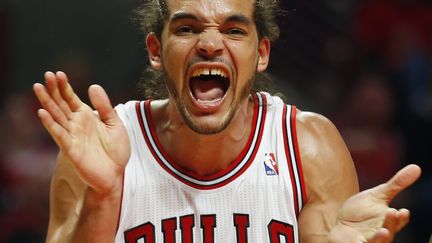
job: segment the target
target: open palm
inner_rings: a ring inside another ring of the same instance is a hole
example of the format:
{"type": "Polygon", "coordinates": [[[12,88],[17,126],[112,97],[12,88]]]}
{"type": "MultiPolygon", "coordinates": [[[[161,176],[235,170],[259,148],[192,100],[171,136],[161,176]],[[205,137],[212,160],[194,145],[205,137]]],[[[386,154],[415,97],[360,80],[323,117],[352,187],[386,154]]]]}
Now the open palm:
{"type": "Polygon", "coordinates": [[[90,100],[97,113],[92,110],[89,106],[82,102],[74,92],[68,81],[67,76],[62,72],[52,73],[48,71],[45,75],[46,84],[44,85],[38,83],[34,85],[34,91],[43,108],[37,112],[43,124],[55,141],[66,158],[72,163],[78,174],[91,188],[100,193],[108,193],[117,189],[125,166],[130,154],[130,147],[126,130],[111,104],[108,97],[103,88],[97,85],[92,85],[89,89],[89,94],[90,100]]]}
{"type": "Polygon", "coordinates": [[[388,206],[395,196],[417,180],[421,171],[419,167],[415,165],[409,165],[402,169],[392,178],[387,182],[370,189],[361,192],[353,196],[346,201],[339,212],[338,219],[338,224],[332,232],[331,242],[352,242],[385,243],[392,242],[394,235],[404,227],[409,222],[409,211],[406,209],[397,210],[388,206]]]}

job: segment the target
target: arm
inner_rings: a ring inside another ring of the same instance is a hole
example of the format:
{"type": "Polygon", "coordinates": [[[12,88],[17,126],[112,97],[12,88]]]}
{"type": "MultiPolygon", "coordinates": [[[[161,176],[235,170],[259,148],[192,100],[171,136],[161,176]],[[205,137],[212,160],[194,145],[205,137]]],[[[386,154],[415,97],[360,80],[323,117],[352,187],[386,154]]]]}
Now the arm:
{"type": "Polygon", "coordinates": [[[357,177],[352,159],[341,137],[334,126],[329,120],[322,116],[314,113],[299,111],[297,117],[297,126],[299,147],[303,166],[303,170],[308,192],[308,199],[301,212],[299,218],[300,240],[306,243],[311,242],[316,243],[323,242],[327,242],[327,238],[331,230],[336,223],[337,214],[343,203],[351,196],[358,192],[358,186],[357,177]]]}
{"type": "MultiPolygon", "coordinates": [[[[50,217],[46,242],[79,242],[96,241],[97,237],[107,234],[113,236],[115,232],[118,219],[118,213],[120,209],[120,205],[121,195],[108,199],[100,198],[96,195],[92,196],[88,195],[91,189],[78,176],[70,161],[60,152],[57,160],[55,172],[51,181],[50,204],[50,217]],[[91,236],[87,239],[84,237],[91,236]]],[[[109,238],[110,242],[114,239],[109,238]]]]}
{"type": "Polygon", "coordinates": [[[37,112],[43,124],[61,150],[51,189],[51,214],[47,242],[113,242],[115,236],[121,197],[123,172],[130,154],[129,140],[125,128],[111,105],[108,97],[102,87],[95,85],[89,88],[89,99],[99,115],[95,114],[91,108],[80,100],[70,85],[65,74],[61,72],[55,73],[47,72],[45,76],[46,84],[34,84],[34,91],[43,108],[37,112]]]}
{"type": "Polygon", "coordinates": [[[67,161],[63,154],[59,153],[57,160],[56,167],[51,183],[50,200],[50,217],[46,242],[69,242],[79,217],[84,197],[84,193],[86,186],[84,182],[77,175],[69,161],[67,161]]]}
{"type": "Polygon", "coordinates": [[[358,242],[381,243],[392,241],[395,234],[407,224],[409,219],[409,211],[405,209],[397,210],[388,206],[395,196],[417,180],[420,175],[420,168],[415,165],[408,166],[399,171],[396,175],[387,182],[365,191],[358,193],[357,180],[351,159],[345,145],[335,127],[325,118],[316,114],[302,112],[299,116],[298,132],[306,182],[309,192],[309,198],[299,217],[300,238],[305,242],[330,242],[335,243],[358,242]]]}

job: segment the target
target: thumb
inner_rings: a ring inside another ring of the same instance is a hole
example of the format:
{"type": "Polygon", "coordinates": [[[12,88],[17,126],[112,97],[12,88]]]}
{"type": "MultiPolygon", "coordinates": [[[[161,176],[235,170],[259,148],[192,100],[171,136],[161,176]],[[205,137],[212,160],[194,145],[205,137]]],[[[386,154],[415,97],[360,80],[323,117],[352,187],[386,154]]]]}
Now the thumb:
{"type": "Polygon", "coordinates": [[[97,111],[101,120],[105,123],[108,123],[116,121],[118,117],[112,106],[109,98],[107,94],[103,88],[99,85],[91,85],[89,88],[88,92],[90,100],[93,106],[97,111]]]}
{"type": "Polygon", "coordinates": [[[377,187],[376,187],[378,195],[376,196],[384,200],[389,204],[394,198],[396,196],[402,191],[412,184],[420,177],[421,171],[420,167],[414,164],[406,166],[400,170],[387,182],[377,187]]]}

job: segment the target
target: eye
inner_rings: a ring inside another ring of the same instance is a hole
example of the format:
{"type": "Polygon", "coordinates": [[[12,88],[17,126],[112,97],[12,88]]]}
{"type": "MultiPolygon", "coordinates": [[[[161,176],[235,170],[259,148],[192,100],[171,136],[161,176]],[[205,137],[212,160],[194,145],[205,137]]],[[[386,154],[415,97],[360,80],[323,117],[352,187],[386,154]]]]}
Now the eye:
{"type": "Polygon", "coordinates": [[[247,34],[247,32],[239,28],[230,28],[223,32],[228,35],[239,36],[243,36],[247,34]]]}
{"type": "Polygon", "coordinates": [[[192,26],[186,25],[182,25],[184,26],[179,26],[179,27],[175,29],[175,33],[178,35],[188,35],[193,34],[197,32],[192,26]]]}

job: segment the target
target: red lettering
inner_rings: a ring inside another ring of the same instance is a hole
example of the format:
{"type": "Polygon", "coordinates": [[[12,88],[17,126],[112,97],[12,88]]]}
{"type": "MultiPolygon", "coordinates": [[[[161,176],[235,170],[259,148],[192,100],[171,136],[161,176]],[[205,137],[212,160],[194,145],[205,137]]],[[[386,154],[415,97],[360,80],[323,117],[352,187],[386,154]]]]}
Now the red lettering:
{"type": "Polygon", "coordinates": [[[149,222],[146,223],[138,226],[129,230],[124,232],[125,242],[128,243],[137,243],[139,239],[143,238],[146,243],[155,243],[155,229],[154,225],[149,222]]]}
{"type": "Polygon", "coordinates": [[[249,224],[249,215],[245,214],[234,214],[234,224],[236,228],[237,242],[238,243],[246,243],[248,242],[247,233],[247,229],[250,225],[249,224]]]}
{"type": "Polygon", "coordinates": [[[212,214],[214,215],[201,215],[201,227],[203,230],[203,237],[204,243],[214,243],[214,230],[216,226],[216,215],[212,214]]]}
{"type": "Polygon", "coordinates": [[[171,218],[163,220],[162,221],[162,230],[164,237],[164,243],[175,243],[175,231],[177,228],[177,219],[175,218],[171,218]]]}
{"type": "MultiPolygon", "coordinates": [[[[267,226],[270,243],[294,243],[294,230],[292,225],[276,220],[271,220],[267,226]]],[[[126,243],[137,243],[139,239],[143,239],[145,243],[155,243],[155,227],[152,223],[148,222],[123,232],[126,243]]],[[[237,214],[233,213],[233,224],[236,229],[236,235],[237,243],[248,243],[248,229],[250,226],[250,216],[247,214],[237,214]]],[[[215,243],[216,214],[200,215],[200,221],[202,232],[203,243],[215,243]]],[[[179,219],[181,232],[181,242],[184,243],[194,243],[195,214],[181,216],[179,219]]],[[[178,218],[176,217],[161,220],[161,230],[163,234],[164,243],[175,243],[180,240],[180,239],[176,239],[177,224],[178,218]]]]}
{"type": "Polygon", "coordinates": [[[195,225],[194,219],[194,215],[192,214],[190,215],[188,215],[180,217],[180,226],[182,237],[182,243],[193,243],[193,228],[195,225]]]}
{"type": "Polygon", "coordinates": [[[268,225],[268,229],[270,241],[272,243],[281,243],[280,238],[282,235],[285,239],[285,243],[294,243],[294,238],[293,229],[292,225],[287,224],[276,220],[272,220],[268,225]]]}

